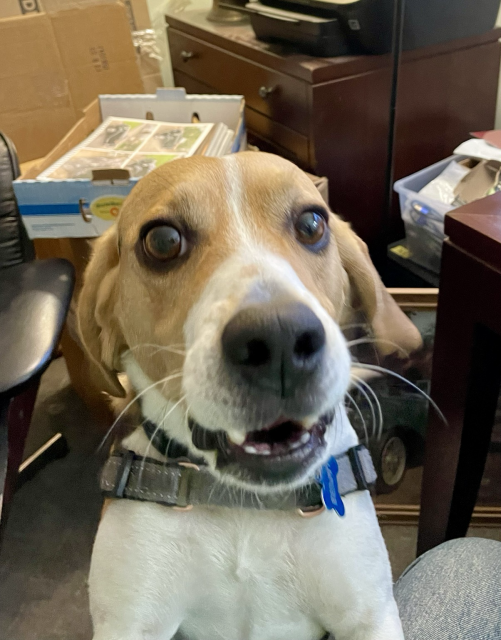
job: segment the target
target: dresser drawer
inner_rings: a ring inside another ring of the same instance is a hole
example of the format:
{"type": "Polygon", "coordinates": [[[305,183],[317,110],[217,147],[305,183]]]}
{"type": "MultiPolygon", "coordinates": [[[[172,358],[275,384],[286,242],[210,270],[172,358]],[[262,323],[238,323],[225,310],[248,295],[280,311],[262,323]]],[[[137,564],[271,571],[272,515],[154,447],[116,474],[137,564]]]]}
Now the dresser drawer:
{"type": "MultiPolygon", "coordinates": [[[[309,154],[309,142],[307,137],[275,121],[247,106],[246,107],[245,114],[247,130],[251,139],[261,150],[276,153],[292,161],[305,169],[312,169],[309,154]]],[[[211,94],[216,93],[215,89],[174,68],[174,77],[175,85],[186,88],[188,93],[211,94]]]]}
{"type": "Polygon", "coordinates": [[[170,52],[174,69],[192,77],[222,93],[244,95],[247,105],[257,112],[262,114],[274,121],[303,134],[308,134],[309,115],[308,110],[308,84],[302,81],[247,60],[171,28],[168,33],[170,52]]]}
{"type": "Polygon", "coordinates": [[[247,108],[245,113],[247,129],[251,135],[253,134],[260,139],[256,141],[257,146],[264,151],[271,151],[292,161],[304,169],[310,169],[309,148],[308,138],[297,132],[255,111],[251,108],[247,108]],[[261,144],[259,140],[263,141],[266,144],[261,144]],[[267,147],[267,143],[272,147],[267,147]]]}

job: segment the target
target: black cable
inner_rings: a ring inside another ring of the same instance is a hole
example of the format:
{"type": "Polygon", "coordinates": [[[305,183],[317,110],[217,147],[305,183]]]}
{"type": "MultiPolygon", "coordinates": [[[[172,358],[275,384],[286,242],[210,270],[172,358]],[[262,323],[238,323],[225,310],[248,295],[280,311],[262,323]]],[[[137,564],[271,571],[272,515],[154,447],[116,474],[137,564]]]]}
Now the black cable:
{"type": "Polygon", "coordinates": [[[405,7],[405,0],[394,0],[394,7],[392,29],[392,76],[391,80],[388,134],[387,161],[385,179],[385,185],[386,193],[383,205],[381,224],[380,238],[377,247],[377,256],[374,256],[376,263],[380,270],[387,264],[387,247],[389,243],[391,215],[393,196],[394,168],[394,152],[398,86],[400,65],[403,43],[403,34],[405,7]]]}

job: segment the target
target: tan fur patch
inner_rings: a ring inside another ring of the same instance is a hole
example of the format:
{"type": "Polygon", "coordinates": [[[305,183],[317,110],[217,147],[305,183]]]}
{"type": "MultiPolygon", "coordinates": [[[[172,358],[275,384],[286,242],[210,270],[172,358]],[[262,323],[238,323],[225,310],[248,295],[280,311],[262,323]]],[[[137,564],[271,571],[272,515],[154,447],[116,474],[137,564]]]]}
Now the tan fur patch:
{"type": "MultiPolygon", "coordinates": [[[[331,213],[328,220],[332,236],[329,246],[318,255],[300,246],[294,234],[291,216],[306,206],[326,207],[321,197],[309,179],[294,165],[278,157],[261,153],[242,153],[227,159],[196,157],[167,164],[142,179],[128,197],[116,225],[100,239],[86,276],[79,307],[80,327],[84,344],[103,372],[108,393],[118,396],[121,387],[115,374],[120,367],[120,354],[128,348],[134,349],[134,357],[148,377],[156,381],[175,374],[182,366],[184,356],[167,350],[182,351],[184,343],[183,329],[188,313],[201,294],[209,278],[223,261],[249,244],[279,256],[289,263],[307,289],[313,293],[330,315],[339,322],[354,303],[361,303],[378,336],[396,343],[404,350],[413,350],[419,343],[419,333],[386,292],[368,256],[365,246],[346,225],[331,213]],[[138,258],[137,246],[143,226],[156,218],[164,218],[193,233],[194,239],[188,258],[164,272],[153,271],[138,258]]],[[[166,381],[164,391],[172,400],[180,397],[181,377],[166,381]]]]}

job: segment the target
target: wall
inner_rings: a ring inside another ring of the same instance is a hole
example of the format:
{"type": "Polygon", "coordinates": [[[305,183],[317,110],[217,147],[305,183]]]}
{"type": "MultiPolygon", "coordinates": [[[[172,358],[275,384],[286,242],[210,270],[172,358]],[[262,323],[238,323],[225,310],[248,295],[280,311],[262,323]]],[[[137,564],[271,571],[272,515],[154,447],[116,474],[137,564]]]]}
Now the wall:
{"type": "Polygon", "coordinates": [[[173,80],[170,56],[168,46],[168,35],[165,20],[165,15],[166,11],[171,11],[190,9],[205,9],[209,10],[212,4],[211,0],[147,0],[152,26],[156,33],[157,41],[162,59],[161,65],[163,81],[165,86],[173,86],[173,80]]]}
{"type": "Polygon", "coordinates": [[[152,25],[156,35],[157,43],[162,59],[160,63],[164,86],[174,86],[171,63],[166,32],[165,15],[165,11],[170,2],[165,0],[147,0],[148,8],[152,25]]]}

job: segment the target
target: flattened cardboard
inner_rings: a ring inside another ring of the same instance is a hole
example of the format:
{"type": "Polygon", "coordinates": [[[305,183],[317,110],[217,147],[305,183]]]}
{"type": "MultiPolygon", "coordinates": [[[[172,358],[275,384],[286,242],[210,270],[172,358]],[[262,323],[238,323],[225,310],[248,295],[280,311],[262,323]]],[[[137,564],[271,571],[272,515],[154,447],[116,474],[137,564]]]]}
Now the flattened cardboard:
{"type": "MultiPolygon", "coordinates": [[[[137,46],[135,49],[140,70],[143,86],[141,90],[147,93],[154,93],[157,87],[163,86],[159,62],[156,58],[150,56],[147,50],[141,46],[137,46]]],[[[148,8],[147,0],[122,0],[121,3],[124,7],[130,31],[133,32],[152,29],[148,8]]],[[[54,13],[64,10],[70,10],[86,8],[93,5],[112,4],[118,0],[43,0],[43,10],[47,12],[54,13]]],[[[84,100],[84,104],[88,104],[88,100],[84,100]]],[[[109,93],[109,88],[105,90],[109,93]]],[[[42,0],[38,0],[39,4],[42,0]]]]}
{"type": "Polygon", "coordinates": [[[55,145],[74,123],[76,119],[74,107],[67,78],[58,47],[55,42],[50,19],[44,14],[28,15],[0,20],[0,60],[9,62],[0,65],[0,128],[15,142],[21,162],[43,156],[55,145]]]}
{"type": "Polygon", "coordinates": [[[61,11],[50,15],[54,33],[66,73],[74,105],[77,110],[81,110],[100,94],[109,93],[135,93],[142,92],[143,88],[125,9],[120,2],[90,5],[84,9],[77,9],[61,11]]]}
{"type": "Polygon", "coordinates": [[[109,1],[46,14],[37,13],[0,20],[0,60],[8,62],[0,66],[0,128],[15,142],[21,162],[43,157],[61,140],[81,115],[81,110],[100,94],[143,92],[143,86],[125,8],[121,3],[109,1]]]}
{"type": "Polygon", "coordinates": [[[147,0],[123,0],[129,15],[129,19],[131,23],[131,30],[133,31],[151,29],[152,27],[149,13],[147,0]]]}

